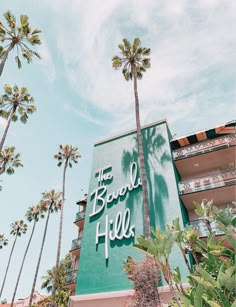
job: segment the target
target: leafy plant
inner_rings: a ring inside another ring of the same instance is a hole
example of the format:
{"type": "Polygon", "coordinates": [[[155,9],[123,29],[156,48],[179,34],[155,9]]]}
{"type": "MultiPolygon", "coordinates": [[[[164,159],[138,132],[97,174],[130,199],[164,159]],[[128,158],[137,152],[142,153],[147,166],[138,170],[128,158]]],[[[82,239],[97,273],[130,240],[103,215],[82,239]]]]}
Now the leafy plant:
{"type": "Polygon", "coordinates": [[[213,205],[213,202],[202,202],[201,206],[195,202],[196,212],[203,220],[208,227],[209,235],[206,241],[201,240],[199,231],[193,227],[189,227],[186,229],[181,229],[178,218],[174,220],[171,226],[166,225],[166,231],[162,232],[159,228],[153,231],[154,238],[149,240],[141,236],[138,239],[139,244],[134,245],[147,255],[152,256],[157,263],[169,287],[174,300],[169,306],[203,307],[201,306],[224,307],[236,306],[236,291],[235,282],[236,278],[235,257],[235,253],[236,243],[235,238],[236,228],[235,230],[236,221],[235,212],[233,206],[228,206],[223,209],[219,209],[213,205]],[[181,282],[181,273],[179,268],[171,269],[169,263],[169,256],[175,243],[180,249],[188,268],[190,267],[186,262],[187,258],[183,253],[183,251],[191,253],[195,260],[195,264],[192,268],[188,277],[190,289],[184,289],[181,282]],[[211,226],[213,222],[224,232],[224,236],[221,240],[217,237],[211,226]],[[227,247],[229,243],[230,247],[227,247]]]}
{"type": "Polygon", "coordinates": [[[153,307],[157,306],[157,304],[160,304],[160,296],[158,290],[158,284],[161,280],[159,267],[157,263],[153,257],[148,256],[142,261],[138,262],[129,257],[124,263],[124,268],[130,280],[133,281],[135,295],[132,299],[132,306],[153,307]]]}

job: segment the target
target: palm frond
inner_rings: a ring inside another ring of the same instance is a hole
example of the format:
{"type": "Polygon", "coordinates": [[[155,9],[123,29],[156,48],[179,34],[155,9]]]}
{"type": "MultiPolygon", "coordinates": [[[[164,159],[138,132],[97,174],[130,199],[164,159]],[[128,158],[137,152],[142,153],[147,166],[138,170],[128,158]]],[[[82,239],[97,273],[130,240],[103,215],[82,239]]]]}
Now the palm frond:
{"type": "Polygon", "coordinates": [[[135,68],[134,72],[136,75],[137,79],[141,79],[146,69],[150,68],[150,60],[151,59],[146,56],[150,55],[151,49],[149,48],[141,47],[141,42],[139,38],[135,38],[132,45],[130,43],[127,39],[123,38],[123,44],[119,44],[118,46],[120,50],[122,55],[121,57],[115,56],[112,59],[112,66],[116,69],[117,69],[123,66],[122,73],[126,81],[132,80],[133,77],[131,68],[133,64],[135,68]]]}

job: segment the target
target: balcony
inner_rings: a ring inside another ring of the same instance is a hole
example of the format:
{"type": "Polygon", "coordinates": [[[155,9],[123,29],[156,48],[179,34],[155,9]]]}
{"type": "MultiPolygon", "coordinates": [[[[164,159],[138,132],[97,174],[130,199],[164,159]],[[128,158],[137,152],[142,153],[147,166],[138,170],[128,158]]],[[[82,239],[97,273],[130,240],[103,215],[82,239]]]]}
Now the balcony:
{"type": "Polygon", "coordinates": [[[181,148],[174,150],[173,151],[173,156],[174,160],[177,160],[187,158],[192,156],[199,155],[205,153],[227,148],[235,145],[236,143],[236,134],[232,134],[213,139],[209,139],[205,141],[195,143],[195,144],[185,146],[181,148]]]}
{"type": "Polygon", "coordinates": [[[227,170],[210,174],[206,176],[202,176],[197,178],[192,178],[188,180],[182,181],[179,184],[179,191],[180,195],[186,194],[213,189],[229,186],[234,185],[236,184],[236,169],[231,169],[233,170],[227,170]]]}
{"type": "Polygon", "coordinates": [[[85,218],[85,211],[79,211],[76,215],[76,217],[75,222],[77,222],[85,218]]]}
{"type": "Polygon", "coordinates": [[[77,238],[73,240],[72,241],[71,248],[70,252],[73,256],[78,257],[80,253],[81,243],[82,238],[80,237],[78,238],[77,238]]]}
{"type": "Polygon", "coordinates": [[[81,239],[83,238],[77,238],[73,240],[72,239],[71,251],[78,249],[81,247],[81,239]]]}
{"type": "Polygon", "coordinates": [[[66,275],[66,286],[69,286],[69,288],[73,288],[72,284],[73,286],[74,284],[74,288],[76,283],[78,270],[74,270],[72,271],[68,271],[66,275]]]}
{"type": "Polygon", "coordinates": [[[79,228],[83,228],[85,216],[85,210],[77,212],[75,220],[74,224],[75,223],[79,228]]]}
{"type": "MultiPolygon", "coordinates": [[[[189,222],[188,226],[191,226],[197,230],[198,230],[200,238],[208,237],[209,233],[209,232],[205,223],[202,219],[197,219],[199,220],[194,220],[189,222]]],[[[215,221],[214,220],[211,224],[212,232],[216,233],[214,234],[218,236],[225,234],[224,233],[221,229],[220,229],[215,221]]]]}

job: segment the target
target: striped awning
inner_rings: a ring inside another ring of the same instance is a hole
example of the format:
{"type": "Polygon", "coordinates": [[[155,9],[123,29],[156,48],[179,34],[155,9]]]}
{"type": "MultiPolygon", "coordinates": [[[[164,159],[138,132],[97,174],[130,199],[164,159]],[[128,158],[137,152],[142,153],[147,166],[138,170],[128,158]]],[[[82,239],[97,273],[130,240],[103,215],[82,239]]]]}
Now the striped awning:
{"type": "Polygon", "coordinates": [[[223,125],[218,126],[212,129],[206,130],[202,130],[189,135],[184,136],[179,138],[172,139],[171,141],[171,145],[172,149],[177,149],[184,146],[192,144],[209,139],[213,139],[220,136],[230,134],[236,133],[236,120],[230,122],[223,125]]]}

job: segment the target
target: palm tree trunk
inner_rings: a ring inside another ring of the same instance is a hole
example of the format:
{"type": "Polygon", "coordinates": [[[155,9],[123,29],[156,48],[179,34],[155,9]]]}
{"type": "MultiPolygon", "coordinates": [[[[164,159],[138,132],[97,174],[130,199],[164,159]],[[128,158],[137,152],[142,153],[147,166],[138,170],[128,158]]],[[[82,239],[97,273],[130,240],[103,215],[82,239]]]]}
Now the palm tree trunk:
{"type": "Polygon", "coordinates": [[[0,77],[1,77],[5,64],[6,61],[8,57],[9,52],[14,48],[15,44],[15,43],[12,42],[6,51],[2,58],[0,65],[0,77]]]}
{"type": "Polygon", "coordinates": [[[12,118],[17,108],[17,107],[18,106],[14,105],[12,110],[8,119],[7,124],[4,131],[0,144],[0,152],[1,152],[6,138],[8,130],[9,129],[12,118]]]}
{"type": "Polygon", "coordinates": [[[148,198],[147,179],[145,167],[144,158],[142,139],[140,120],[139,107],[139,101],[137,87],[137,82],[136,69],[134,64],[131,64],[132,76],[133,76],[134,84],[135,107],[136,121],[137,133],[138,147],[139,157],[140,169],[140,173],[142,184],[143,207],[144,215],[144,233],[146,238],[149,239],[151,231],[150,230],[150,222],[149,207],[148,198]]]}
{"type": "Polygon", "coordinates": [[[56,286],[58,269],[59,269],[60,254],[61,248],[62,233],[63,223],[63,213],[65,197],[65,185],[66,175],[66,171],[68,164],[68,159],[66,159],[63,172],[63,181],[62,196],[62,200],[60,218],[59,232],[58,243],[57,253],[56,266],[56,279],[54,282],[52,290],[52,302],[56,301],[55,300],[56,286]]]}
{"type": "Polygon", "coordinates": [[[2,285],[0,293],[0,299],[1,297],[5,283],[8,271],[10,265],[11,259],[15,245],[18,235],[18,231],[15,236],[15,238],[11,251],[8,262],[5,274],[2,285]]]}
{"type": "Polygon", "coordinates": [[[15,297],[19,282],[21,275],[22,270],[24,265],[25,259],[30,245],[34,232],[36,224],[36,220],[34,220],[34,224],[32,230],[27,246],[25,252],[22,262],[18,276],[15,288],[12,299],[11,306],[12,307],[13,307],[13,305],[15,297]]]}
{"type": "Polygon", "coordinates": [[[164,274],[165,279],[169,287],[170,291],[170,292],[172,295],[172,297],[175,301],[179,307],[183,306],[182,305],[179,300],[179,299],[178,295],[177,295],[172,282],[171,271],[168,259],[166,257],[166,274],[164,274]]]}
{"type": "Polygon", "coordinates": [[[4,173],[5,171],[6,165],[4,162],[3,165],[0,166],[0,175],[4,173]]]}
{"type": "Polygon", "coordinates": [[[48,209],[48,213],[46,222],[44,232],[43,238],[42,242],[39,256],[37,265],[35,274],[32,288],[30,298],[29,305],[27,306],[31,307],[32,305],[33,296],[37,279],[37,277],[41,260],[42,256],[43,249],[45,241],[47,230],[50,214],[51,207],[51,205],[48,209]]]}

